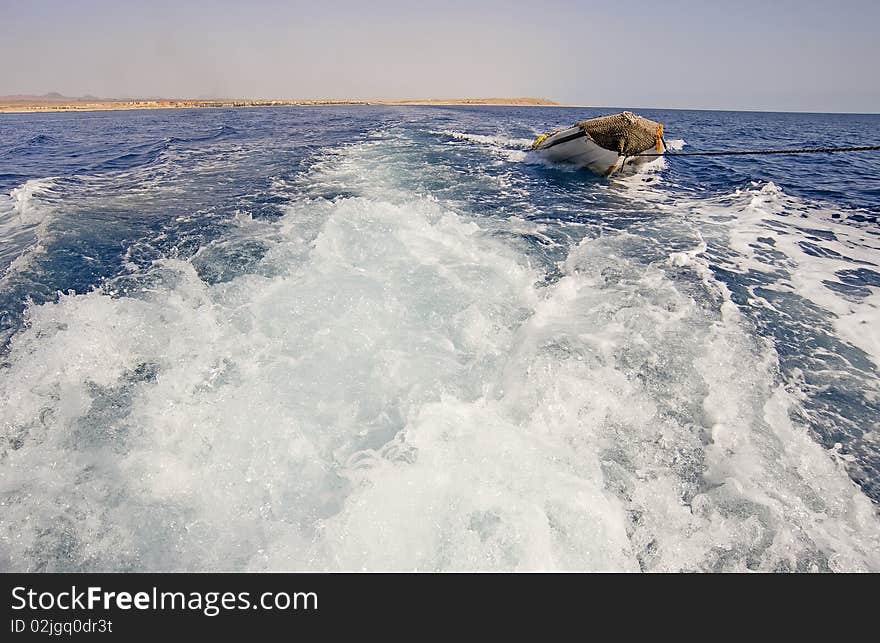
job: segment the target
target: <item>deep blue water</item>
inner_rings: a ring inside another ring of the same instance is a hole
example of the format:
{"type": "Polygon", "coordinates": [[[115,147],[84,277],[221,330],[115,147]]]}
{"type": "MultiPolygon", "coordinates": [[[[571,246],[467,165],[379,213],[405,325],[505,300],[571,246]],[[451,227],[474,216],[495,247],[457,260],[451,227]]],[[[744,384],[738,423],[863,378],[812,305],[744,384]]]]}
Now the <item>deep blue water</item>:
{"type": "MultiPolygon", "coordinates": [[[[615,109],[323,107],[0,115],[0,393],[4,414],[0,470],[0,568],[40,570],[137,569],[462,569],[825,570],[880,569],[880,379],[880,154],[673,158],[610,180],[542,162],[526,151],[534,136],[615,109]]],[[[643,110],[639,114],[664,123],[669,141],[689,151],[878,144],[880,116],[643,110]]]]}

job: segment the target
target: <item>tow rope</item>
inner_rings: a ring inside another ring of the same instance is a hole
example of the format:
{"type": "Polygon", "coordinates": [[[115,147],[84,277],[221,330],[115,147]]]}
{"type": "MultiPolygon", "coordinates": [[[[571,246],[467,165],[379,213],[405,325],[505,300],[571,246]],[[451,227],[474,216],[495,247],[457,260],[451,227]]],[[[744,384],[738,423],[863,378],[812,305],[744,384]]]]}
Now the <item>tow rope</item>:
{"type": "MultiPolygon", "coordinates": [[[[827,153],[846,152],[875,151],[880,151],[880,145],[874,146],[840,147],[809,148],[793,149],[757,150],[747,150],[688,152],[645,153],[638,156],[667,156],[671,157],[678,156],[719,156],[752,155],[795,154],[827,153]]],[[[664,139],[664,145],[668,151],[669,148],[664,139]]]]}

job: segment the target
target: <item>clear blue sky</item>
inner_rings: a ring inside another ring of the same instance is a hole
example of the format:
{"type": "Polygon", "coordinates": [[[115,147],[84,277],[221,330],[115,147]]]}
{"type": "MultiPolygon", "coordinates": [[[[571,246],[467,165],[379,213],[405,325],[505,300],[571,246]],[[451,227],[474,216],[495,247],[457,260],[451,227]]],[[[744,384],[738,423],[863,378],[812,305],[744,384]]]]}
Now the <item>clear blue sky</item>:
{"type": "Polygon", "coordinates": [[[541,96],[565,102],[604,106],[880,112],[880,0],[797,1],[785,0],[708,2],[688,0],[548,1],[381,0],[304,2],[296,0],[0,0],[3,34],[0,40],[0,94],[60,92],[67,95],[195,97],[390,98],[541,96]]]}

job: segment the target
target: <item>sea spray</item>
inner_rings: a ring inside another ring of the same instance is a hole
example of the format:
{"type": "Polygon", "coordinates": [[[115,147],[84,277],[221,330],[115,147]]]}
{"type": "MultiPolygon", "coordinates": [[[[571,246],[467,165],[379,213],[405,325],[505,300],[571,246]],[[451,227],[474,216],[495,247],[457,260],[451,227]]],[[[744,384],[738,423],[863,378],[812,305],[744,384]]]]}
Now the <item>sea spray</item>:
{"type": "MultiPolygon", "coordinates": [[[[816,293],[849,263],[827,252],[870,263],[874,256],[857,225],[831,222],[813,201],[752,185],[702,195],[668,167],[608,183],[486,151],[495,142],[441,139],[422,124],[422,112],[401,110],[395,121],[301,155],[293,140],[253,148],[245,124],[222,140],[173,143],[158,161],[69,184],[59,236],[46,250],[55,258],[77,214],[139,211],[154,227],[117,247],[118,273],[82,291],[31,303],[4,356],[0,567],[10,570],[510,569],[843,571],[880,569],[877,515],[869,497],[853,482],[871,458],[869,429],[878,417],[851,397],[832,415],[815,378],[843,355],[850,366],[835,370],[840,393],[871,390],[877,374],[835,325],[816,293]],[[835,264],[808,264],[826,277],[808,282],[814,307],[800,309],[785,282],[790,260],[762,249],[774,231],[779,251],[803,265],[823,249],[835,264]],[[807,352],[813,341],[785,315],[808,310],[828,352],[807,352]],[[836,430],[855,428],[840,447],[824,444],[817,419],[836,430]],[[808,245],[790,244],[784,234],[809,234],[808,245]],[[258,164],[267,176],[253,177],[246,163],[258,164]]],[[[524,116],[501,123],[515,140],[536,126],[524,116]]],[[[468,132],[485,117],[453,112],[454,131],[468,132]]],[[[853,312],[871,320],[870,298],[855,298],[853,312]]]]}

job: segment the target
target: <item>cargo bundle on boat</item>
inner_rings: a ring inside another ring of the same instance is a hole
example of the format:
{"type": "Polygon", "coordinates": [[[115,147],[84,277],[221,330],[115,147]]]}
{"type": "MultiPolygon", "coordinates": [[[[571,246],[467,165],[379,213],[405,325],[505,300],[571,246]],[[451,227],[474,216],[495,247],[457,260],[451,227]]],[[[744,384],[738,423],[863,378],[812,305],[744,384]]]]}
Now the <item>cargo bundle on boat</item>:
{"type": "Polygon", "coordinates": [[[627,165],[644,163],[656,158],[656,154],[664,154],[663,125],[626,111],[621,113],[583,121],[565,130],[559,130],[539,137],[530,148],[549,161],[570,163],[586,168],[602,176],[609,176],[627,165]]]}

